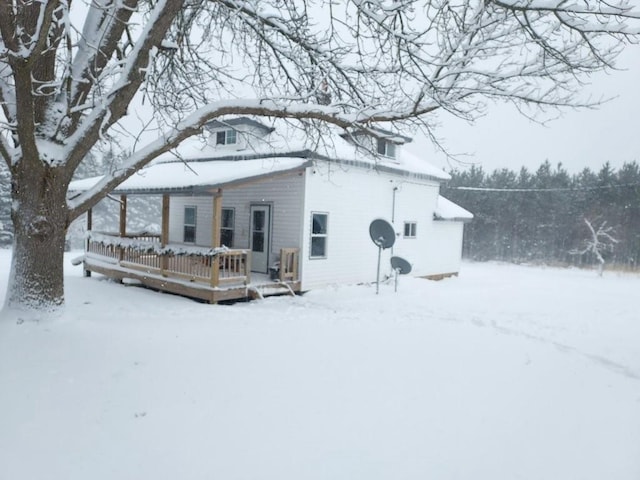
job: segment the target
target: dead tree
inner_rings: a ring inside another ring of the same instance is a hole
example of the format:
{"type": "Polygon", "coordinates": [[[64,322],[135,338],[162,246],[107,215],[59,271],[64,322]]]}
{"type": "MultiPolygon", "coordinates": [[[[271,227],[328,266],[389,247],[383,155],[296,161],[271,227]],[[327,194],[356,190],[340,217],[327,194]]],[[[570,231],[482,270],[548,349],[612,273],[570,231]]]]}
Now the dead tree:
{"type": "Polygon", "coordinates": [[[612,251],[618,240],[613,237],[614,227],[607,226],[607,222],[603,221],[598,228],[594,228],[591,222],[586,218],[583,219],[589,230],[590,236],[584,243],[584,248],[572,250],[570,253],[577,255],[593,254],[598,262],[598,275],[602,277],[606,261],[604,260],[603,253],[612,251]]]}

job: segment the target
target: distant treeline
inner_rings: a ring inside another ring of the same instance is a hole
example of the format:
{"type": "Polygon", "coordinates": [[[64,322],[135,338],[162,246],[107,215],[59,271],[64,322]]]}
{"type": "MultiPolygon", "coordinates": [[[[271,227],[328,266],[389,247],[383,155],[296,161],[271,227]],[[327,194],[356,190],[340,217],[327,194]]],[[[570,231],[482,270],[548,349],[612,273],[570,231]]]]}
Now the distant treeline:
{"type": "Polygon", "coordinates": [[[555,168],[547,161],[533,173],[523,167],[519,172],[503,169],[487,173],[480,166],[463,171],[451,171],[452,179],[442,190],[443,195],[475,214],[474,220],[465,226],[464,257],[475,260],[497,260],[515,262],[531,262],[582,265],[596,262],[592,255],[579,255],[575,252],[582,249],[592,237],[584,220],[588,220],[596,229],[606,223],[606,227],[613,227],[612,235],[618,242],[604,255],[607,262],[634,269],[640,264],[640,168],[636,162],[626,163],[616,172],[607,162],[597,173],[587,168],[572,176],[559,163],[555,168]]]}

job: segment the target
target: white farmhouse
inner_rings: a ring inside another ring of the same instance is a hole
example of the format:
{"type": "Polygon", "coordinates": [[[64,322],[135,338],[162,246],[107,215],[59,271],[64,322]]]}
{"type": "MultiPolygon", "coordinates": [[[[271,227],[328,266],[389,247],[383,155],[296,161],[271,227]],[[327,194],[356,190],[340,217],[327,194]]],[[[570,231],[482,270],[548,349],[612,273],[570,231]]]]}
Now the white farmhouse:
{"type": "MultiPolygon", "coordinates": [[[[473,215],[439,195],[440,183],[449,179],[448,174],[404,150],[403,145],[412,139],[384,131],[338,133],[329,127],[313,144],[309,136],[282,121],[271,126],[247,117],[210,122],[208,138],[193,138],[183,143],[175,153],[167,154],[122,184],[114,193],[121,195],[121,231],[111,234],[89,232],[84,263],[85,272],[95,271],[118,279],[132,278],[152,287],[190,296],[212,302],[287,291],[305,291],[330,284],[369,282],[376,280],[378,249],[370,239],[369,226],[374,219],[383,219],[392,225],[396,236],[394,246],[383,251],[382,275],[391,276],[390,256],[401,256],[411,263],[413,276],[439,278],[459,273],[463,226],[473,215]],[[131,195],[162,195],[162,228],[160,234],[126,232],[126,198],[131,195]]],[[[96,178],[74,182],[71,190],[82,191],[96,183],[96,178]]]]}

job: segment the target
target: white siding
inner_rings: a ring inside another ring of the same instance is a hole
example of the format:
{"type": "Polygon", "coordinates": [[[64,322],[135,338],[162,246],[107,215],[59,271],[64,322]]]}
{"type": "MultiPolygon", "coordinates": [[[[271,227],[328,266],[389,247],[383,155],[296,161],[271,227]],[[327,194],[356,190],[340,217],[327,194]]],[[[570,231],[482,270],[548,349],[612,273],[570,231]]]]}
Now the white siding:
{"type": "Polygon", "coordinates": [[[461,261],[464,222],[458,221],[434,221],[432,233],[427,239],[427,246],[428,258],[427,269],[424,275],[433,275],[459,272],[461,261]]]}
{"type": "MultiPolygon", "coordinates": [[[[463,226],[461,222],[433,221],[433,214],[439,191],[439,182],[420,181],[355,167],[331,165],[320,162],[317,166],[310,168],[304,173],[294,173],[223,190],[223,207],[235,209],[234,248],[249,248],[250,218],[250,205],[270,205],[272,220],[270,265],[276,261],[281,247],[300,247],[302,288],[306,290],[329,284],[368,282],[375,281],[378,249],[369,238],[369,225],[375,218],[382,218],[393,224],[396,234],[396,242],[392,249],[383,251],[381,278],[391,274],[389,259],[393,255],[401,256],[413,265],[412,275],[419,276],[457,272],[459,268],[463,226]],[[311,216],[313,212],[328,213],[327,257],[320,259],[310,259],[311,216]],[[403,238],[404,222],[416,222],[416,238],[403,238]]],[[[210,247],[213,204],[212,197],[172,197],[170,209],[170,242],[182,242],[184,205],[197,206],[197,244],[210,247]]]]}
{"type": "Polygon", "coordinates": [[[235,208],[235,217],[234,248],[249,248],[250,210],[251,205],[271,205],[271,252],[279,253],[280,248],[295,247],[300,247],[300,237],[304,189],[304,175],[300,172],[267,180],[249,184],[239,188],[227,189],[223,191],[223,207],[235,208]]]}
{"type": "MultiPolygon", "coordinates": [[[[304,174],[300,172],[285,175],[248,184],[240,187],[223,189],[223,208],[233,208],[235,213],[234,226],[234,248],[249,248],[250,210],[251,205],[270,205],[272,226],[271,231],[271,247],[272,257],[269,262],[274,263],[281,247],[300,247],[304,184],[304,174]]],[[[170,205],[170,242],[181,243],[183,238],[184,206],[193,205],[197,206],[197,245],[210,246],[213,214],[213,198],[209,196],[188,197],[182,196],[173,196],[170,205]]]]}
{"type": "Polygon", "coordinates": [[[197,210],[196,225],[196,245],[205,246],[211,246],[211,237],[213,209],[213,198],[210,196],[180,196],[180,197],[170,197],[169,243],[183,243],[184,219],[184,207],[189,206],[195,206],[197,210]]]}
{"type": "Polygon", "coordinates": [[[439,187],[437,182],[412,180],[374,171],[320,164],[307,175],[307,193],[304,214],[303,248],[301,255],[303,274],[303,290],[333,283],[371,282],[375,280],[378,250],[371,240],[369,234],[369,225],[375,218],[382,218],[392,223],[397,233],[395,247],[384,251],[381,271],[385,276],[390,274],[390,255],[401,255],[413,264],[414,276],[428,273],[427,239],[433,228],[433,215],[439,187]],[[309,259],[311,212],[329,212],[327,259],[309,259]],[[415,221],[417,225],[417,239],[402,239],[404,221],[415,221]],[[395,191],[395,210],[394,205],[394,187],[395,191]]]}

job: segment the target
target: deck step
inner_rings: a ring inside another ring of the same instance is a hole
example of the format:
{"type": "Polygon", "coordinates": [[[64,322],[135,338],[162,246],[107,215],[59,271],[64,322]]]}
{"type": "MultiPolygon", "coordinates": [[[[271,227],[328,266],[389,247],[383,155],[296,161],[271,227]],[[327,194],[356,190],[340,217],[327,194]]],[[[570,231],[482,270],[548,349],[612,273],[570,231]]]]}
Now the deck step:
{"type": "Polygon", "coordinates": [[[286,283],[278,282],[273,282],[275,283],[262,284],[251,286],[250,289],[255,292],[258,298],[263,298],[267,296],[280,295],[288,295],[295,296],[295,293],[291,287],[291,286],[286,283]]]}

